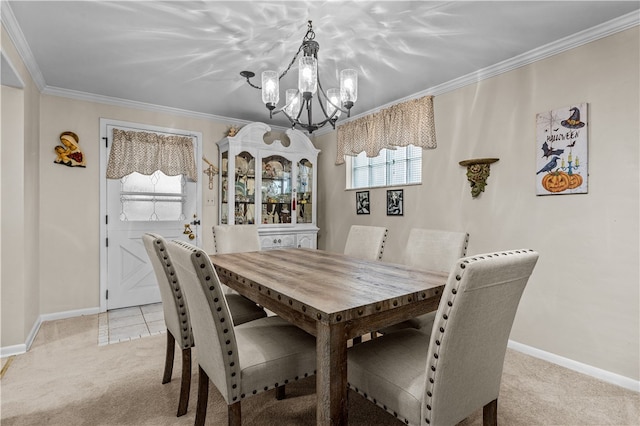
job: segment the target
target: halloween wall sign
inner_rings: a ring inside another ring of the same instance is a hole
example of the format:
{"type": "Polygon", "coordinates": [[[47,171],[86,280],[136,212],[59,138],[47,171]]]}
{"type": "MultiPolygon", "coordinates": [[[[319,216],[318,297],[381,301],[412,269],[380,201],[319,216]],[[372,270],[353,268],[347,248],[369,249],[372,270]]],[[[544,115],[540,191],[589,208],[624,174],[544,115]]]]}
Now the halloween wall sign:
{"type": "Polygon", "coordinates": [[[59,138],[61,142],[61,145],[57,145],[54,150],[57,156],[53,163],[65,165],[71,167],[86,167],[84,155],[83,154],[79,147],[79,137],[73,132],[68,131],[61,133],[59,138]]]}
{"type": "Polygon", "coordinates": [[[559,195],[588,193],[588,119],[587,102],[537,114],[536,119],[537,132],[536,143],[536,195],[559,195]]]}

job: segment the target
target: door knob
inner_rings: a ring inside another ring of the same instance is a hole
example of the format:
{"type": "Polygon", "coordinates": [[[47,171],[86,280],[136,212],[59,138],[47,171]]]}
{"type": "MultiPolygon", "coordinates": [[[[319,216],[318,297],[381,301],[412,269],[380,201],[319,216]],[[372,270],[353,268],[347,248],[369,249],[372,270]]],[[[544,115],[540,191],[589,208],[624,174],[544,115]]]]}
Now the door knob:
{"type": "Polygon", "coordinates": [[[190,227],[190,224],[185,224],[184,227],[185,228],[183,232],[183,234],[188,235],[188,238],[191,240],[195,239],[195,236],[192,231],[190,227]]]}

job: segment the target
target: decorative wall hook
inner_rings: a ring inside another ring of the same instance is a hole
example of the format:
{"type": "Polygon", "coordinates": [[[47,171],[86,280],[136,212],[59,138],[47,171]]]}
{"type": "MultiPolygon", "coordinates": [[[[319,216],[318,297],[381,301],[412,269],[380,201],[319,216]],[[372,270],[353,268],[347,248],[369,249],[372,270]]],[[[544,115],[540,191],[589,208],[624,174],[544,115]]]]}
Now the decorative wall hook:
{"type": "Polygon", "coordinates": [[[477,159],[472,159],[460,161],[459,164],[467,167],[467,178],[470,183],[472,196],[474,198],[478,196],[480,192],[484,192],[485,186],[487,185],[486,181],[490,173],[490,164],[500,160],[497,158],[479,158],[477,159]]]}
{"type": "Polygon", "coordinates": [[[209,189],[212,190],[214,189],[213,181],[213,177],[219,172],[218,167],[217,167],[204,157],[203,156],[203,160],[209,165],[205,170],[202,171],[209,177],[209,189]]]}

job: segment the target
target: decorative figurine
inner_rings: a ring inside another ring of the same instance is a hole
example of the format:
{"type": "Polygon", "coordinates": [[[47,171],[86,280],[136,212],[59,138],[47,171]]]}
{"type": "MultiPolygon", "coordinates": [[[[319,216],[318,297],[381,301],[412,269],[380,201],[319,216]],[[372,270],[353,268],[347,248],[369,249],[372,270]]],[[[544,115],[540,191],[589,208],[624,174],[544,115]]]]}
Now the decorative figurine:
{"type": "Polygon", "coordinates": [[[71,167],[86,167],[84,156],[78,145],[79,139],[75,133],[69,131],[61,133],[60,137],[61,145],[57,145],[54,149],[57,155],[57,156],[53,163],[62,164],[71,167]]]}

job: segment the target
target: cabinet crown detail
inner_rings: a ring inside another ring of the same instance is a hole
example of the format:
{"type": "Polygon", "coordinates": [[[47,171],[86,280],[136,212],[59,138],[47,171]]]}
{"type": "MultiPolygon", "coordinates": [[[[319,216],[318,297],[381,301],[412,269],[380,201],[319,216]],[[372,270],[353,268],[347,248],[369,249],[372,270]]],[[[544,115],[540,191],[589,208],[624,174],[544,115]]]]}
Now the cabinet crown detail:
{"type": "Polygon", "coordinates": [[[263,249],[293,247],[316,248],[318,230],[316,223],[317,156],[320,151],[313,144],[308,137],[298,130],[290,129],[284,132],[284,141],[276,138],[267,124],[256,122],[244,126],[237,134],[218,141],[220,174],[219,183],[220,202],[219,223],[235,225],[258,224],[263,249]]]}

